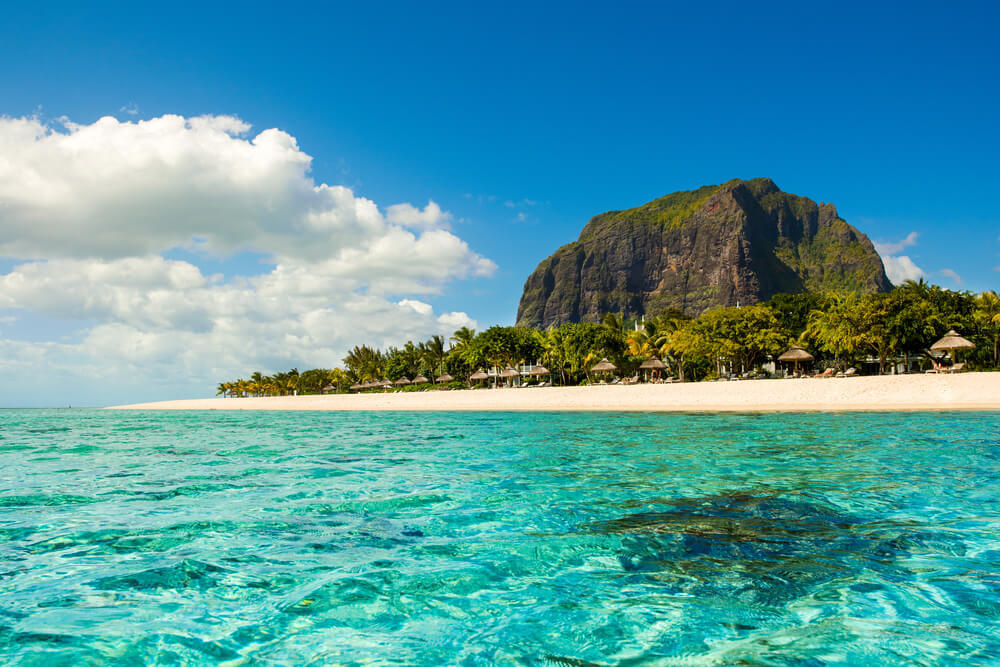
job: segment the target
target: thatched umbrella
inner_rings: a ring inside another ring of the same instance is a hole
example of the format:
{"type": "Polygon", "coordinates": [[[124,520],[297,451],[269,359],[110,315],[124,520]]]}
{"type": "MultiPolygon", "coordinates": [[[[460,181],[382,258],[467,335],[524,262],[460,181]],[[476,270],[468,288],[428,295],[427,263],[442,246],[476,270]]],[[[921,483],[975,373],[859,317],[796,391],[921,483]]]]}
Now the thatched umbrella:
{"type": "Polygon", "coordinates": [[[957,350],[966,349],[975,349],[975,344],[959,335],[954,329],[948,331],[945,335],[931,346],[930,350],[948,351],[951,355],[953,364],[956,360],[956,354],[957,350]]]}
{"type": "Polygon", "coordinates": [[[488,379],[489,375],[481,368],[479,368],[471,375],[469,377],[470,382],[474,381],[479,382],[488,379]]]}
{"type": "Polygon", "coordinates": [[[453,377],[447,373],[445,373],[440,376],[436,378],[435,382],[440,383],[445,383],[454,381],[453,377]]]}
{"type": "Polygon", "coordinates": [[[329,393],[335,390],[335,387],[332,385],[327,385],[323,387],[321,391],[325,394],[329,393]]]}
{"type": "Polygon", "coordinates": [[[403,386],[411,384],[411,382],[406,376],[402,376],[394,382],[394,385],[399,386],[403,386]]]}
{"type": "Polygon", "coordinates": [[[800,361],[803,362],[814,361],[814,356],[798,346],[792,345],[788,350],[778,357],[778,361],[786,362],[790,361],[794,362],[794,372],[797,373],[797,365],[800,361]]]}
{"type": "Polygon", "coordinates": [[[602,358],[591,370],[593,372],[605,373],[617,370],[617,367],[606,358],[602,358]]]}
{"type": "Polygon", "coordinates": [[[527,375],[534,376],[539,378],[547,375],[551,375],[551,371],[550,371],[545,367],[541,365],[535,365],[531,370],[526,373],[527,375]]]}
{"type": "Polygon", "coordinates": [[[595,366],[591,368],[591,372],[605,372],[617,370],[617,367],[606,358],[602,358],[595,366]]]}
{"type": "Polygon", "coordinates": [[[348,388],[352,391],[359,391],[363,389],[363,385],[359,383],[356,383],[352,385],[348,388]]]}
{"type": "Polygon", "coordinates": [[[659,371],[667,368],[666,364],[657,357],[653,356],[645,360],[639,367],[642,370],[659,371]]]}
{"type": "Polygon", "coordinates": [[[430,382],[425,376],[421,375],[417,375],[411,382],[411,384],[424,384],[430,382]]]}
{"type": "Polygon", "coordinates": [[[503,379],[512,379],[521,375],[517,370],[509,366],[508,366],[498,374],[498,378],[503,379]]]}
{"type": "Polygon", "coordinates": [[[382,381],[377,383],[377,387],[378,386],[385,388],[392,388],[394,385],[393,381],[392,381],[388,379],[383,379],[382,381]]]}

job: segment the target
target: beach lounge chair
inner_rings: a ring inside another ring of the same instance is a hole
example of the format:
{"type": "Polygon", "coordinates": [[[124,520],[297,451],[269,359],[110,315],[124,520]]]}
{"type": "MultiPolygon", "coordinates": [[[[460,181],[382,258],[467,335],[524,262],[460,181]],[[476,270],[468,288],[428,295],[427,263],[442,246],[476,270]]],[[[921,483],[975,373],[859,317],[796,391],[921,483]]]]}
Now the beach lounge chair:
{"type": "Polygon", "coordinates": [[[950,367],[942,369],[942,372],[950,373],[954,373],[963,371],[965,367],[965,362],[960,362],[954,364],[950,367]]]}
{"type": "Polygon", "coordinates": [[[827,368],[822,372],[817,374],[815,377],[820,378],[826,378],[833,377],[836,371],[832,368],[827,368]]]}
{"type": "Polygon", "coordinates": [[[857,370],[853,367],[849,367],[845,372],[837,373],[835,377],[841,378],[844,377],[851,377],[857,375],[857,370]]]}

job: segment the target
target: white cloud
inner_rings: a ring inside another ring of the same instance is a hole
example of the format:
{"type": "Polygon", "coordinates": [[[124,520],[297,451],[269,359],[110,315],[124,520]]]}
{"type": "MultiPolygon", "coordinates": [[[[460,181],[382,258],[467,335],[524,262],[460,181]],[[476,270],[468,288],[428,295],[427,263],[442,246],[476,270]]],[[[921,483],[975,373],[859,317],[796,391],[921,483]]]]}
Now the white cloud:
{"type": "Polygon", "coordinates": [[[429,201],[423,211],[407,203],[393,205],[388,207],[386,216],[389,222],[416,228],[433,228],[440,227],[447,228],[451,215],[443,211],[434,201],[429,201]]]}
{"type": "MultiPolygon", "coordinates": [[[[165,117],[126,123],[107,116],[88,126],[65,121],[60,132],[33,118],[0,119],[0,221],[0,255],[22,258],[52,257],[109,258],[145,255],[184,245],[223,255],[247,248],[271,254],[279,261],[359,261],[390,237],[397,252],[422,241],[421,231],[437,231],[436,243],[447,241],[450,263],[445,277],[463,277],[471,271],[486,275],[492,270],[459,239],[441,230],[450,216],[431,200],[422,211],[409,204],[390,206],[385,217],[373,201],[357,196],[348,188],[316,183],[309,175],[311,157],[300,150],[294,137],[277,129],[267,129],[249,138],[250,125],[232,116],[165,117]]],[[[442,278],[439,264],[434,278],[442,278]]]]}
{"type": "Polygon", "coordinates": [[[435,314],[430,304],[407,297],[440,292],[449,280],[491,275],[497,266],[447,229],[451,216],[432,200],[422,209],[406,203],[385,209],[341,186],[316,183],[309,175],[311,157],[300,150],[294,137],[274,128],[249,137],[250,126],[232,116],[164,117],[133,123],[105,117],[87,126],[64,120],[61,128],[52,128],[33,118],[0,118],[0,255],[23,260],[0,279],[0,307],[86,323],[82,340],[69,344],[46,341],[0,341],[0,370],[15,376],[27,359],[35,377],[49,373],[105,378],[111,387],[142,369],[178,386],[227,378],[254,369],[275,370],[294,364],[336,365],[348,347],[364,342],[381,346],[476,324],[464,313],[435,314]],[[266,274],[229,279],[204,274],[195,264],[163,258],[162,253],[179,247],[220,256],[249,249],[264,254],[272,265],[266,274]]]}
{"type": "Polygon", "coordinates": [[[918,236],[918,232],[912,231],[906,237],[898,242],[877,242],[874,244],[877,251],[882,255],[897,255],[906,248],[915,245],[918,236]]]}
{"type": "Polygon", "coordinates": [[[960,275],[952,269],[947,268],[940,270],[940,274],[953,280],[956,284],[961,285],[963,282],[960,275]]]}
{"type": "Polygon", "coordinates": [[[914,231],[898,242],[887,242],[881,241],[874,244],[876,251],[881,255],[887,276],[892,283],[898,285],[908,280],[916,280],[926,275],[925,271],[918,266],[908,255],[897,255],[906,248],[916,244],[918,233],[914,231]]]}
{"type": "Polygon", "coordinates": [[[908,280],[916,280],[926,275],[925,271],[915,264],[910,257],[904,255],[895,257],[891,256],[883,256],[883,261],[888,278],[893,284],[898,285],[908,280]]]}
{"type": "Polygon", "coordinates": [[[381,347],[411,339],[420,340],[436,333],[449,334],[461,326],[477,326],[465,313],[435,314],[431,305],[411,298],[393,302],[383,297],[346,290],[325,293],[304,282],[282,281],[272,273],[223,283],[210,279],[189,263],[150,257],[104,261],[84,260],[54,260],[27,263],[0,277],[0,308],[16,307],[46,316],[94,322],[78,342],[0,340],[0,370],[20,395],[41,379],[50,378],[58,387],[74,376],[79,380],[55,391],[71,393],[75,403],[106,395],[100,403],[129,402],[139,398],[163,398],[170,395],[156,392],[175,386],[184,395],[207,395],[219,380],[245,376],[253,370],[273,371],[296,366],[337,366],[348,348],[361,342],[381,347]],[[143,394],[122,393],[135,376],[149,378],[148,385],[136,388],[143,394]]]}
{"type": "Polygon", "coordinates": [[[119,111],[126,114],[134,116],[138,114],[138,107],[134,102],[130,102],[130,103],[121,107],[119,111]]]}

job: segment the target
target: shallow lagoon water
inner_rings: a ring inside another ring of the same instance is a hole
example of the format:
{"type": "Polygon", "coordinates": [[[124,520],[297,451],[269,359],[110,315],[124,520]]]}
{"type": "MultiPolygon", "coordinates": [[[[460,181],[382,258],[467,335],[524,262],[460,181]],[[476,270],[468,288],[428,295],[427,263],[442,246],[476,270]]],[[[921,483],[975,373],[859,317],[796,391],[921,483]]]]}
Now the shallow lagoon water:
{"type": "Polygon", "coordinates": [[[994,664],[1000,661],[1000,413],[778,414],[409,413],[135,412],[6,410],[0,421],[0,664],[552,664],[994,664]]]}

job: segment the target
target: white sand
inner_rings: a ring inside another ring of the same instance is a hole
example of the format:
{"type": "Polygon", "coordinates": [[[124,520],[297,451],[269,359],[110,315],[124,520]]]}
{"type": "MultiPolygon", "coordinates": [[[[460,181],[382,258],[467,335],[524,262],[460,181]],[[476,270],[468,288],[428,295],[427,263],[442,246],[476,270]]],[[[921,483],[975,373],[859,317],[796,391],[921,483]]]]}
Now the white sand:
{"type": "Polygon", "coordinates": [[[1000,410],[1000,372],[948,375],[921,375],[812,379],[761,380],[651,385],[529,388],[315,396],[255,398],[225,398],[182,400],[119,406],[112,409],[199,410],[331,410],[350,411],[373,410],[544,411],[582,410],[587,411],[843,411],[866,410],[1000,410]]]}

